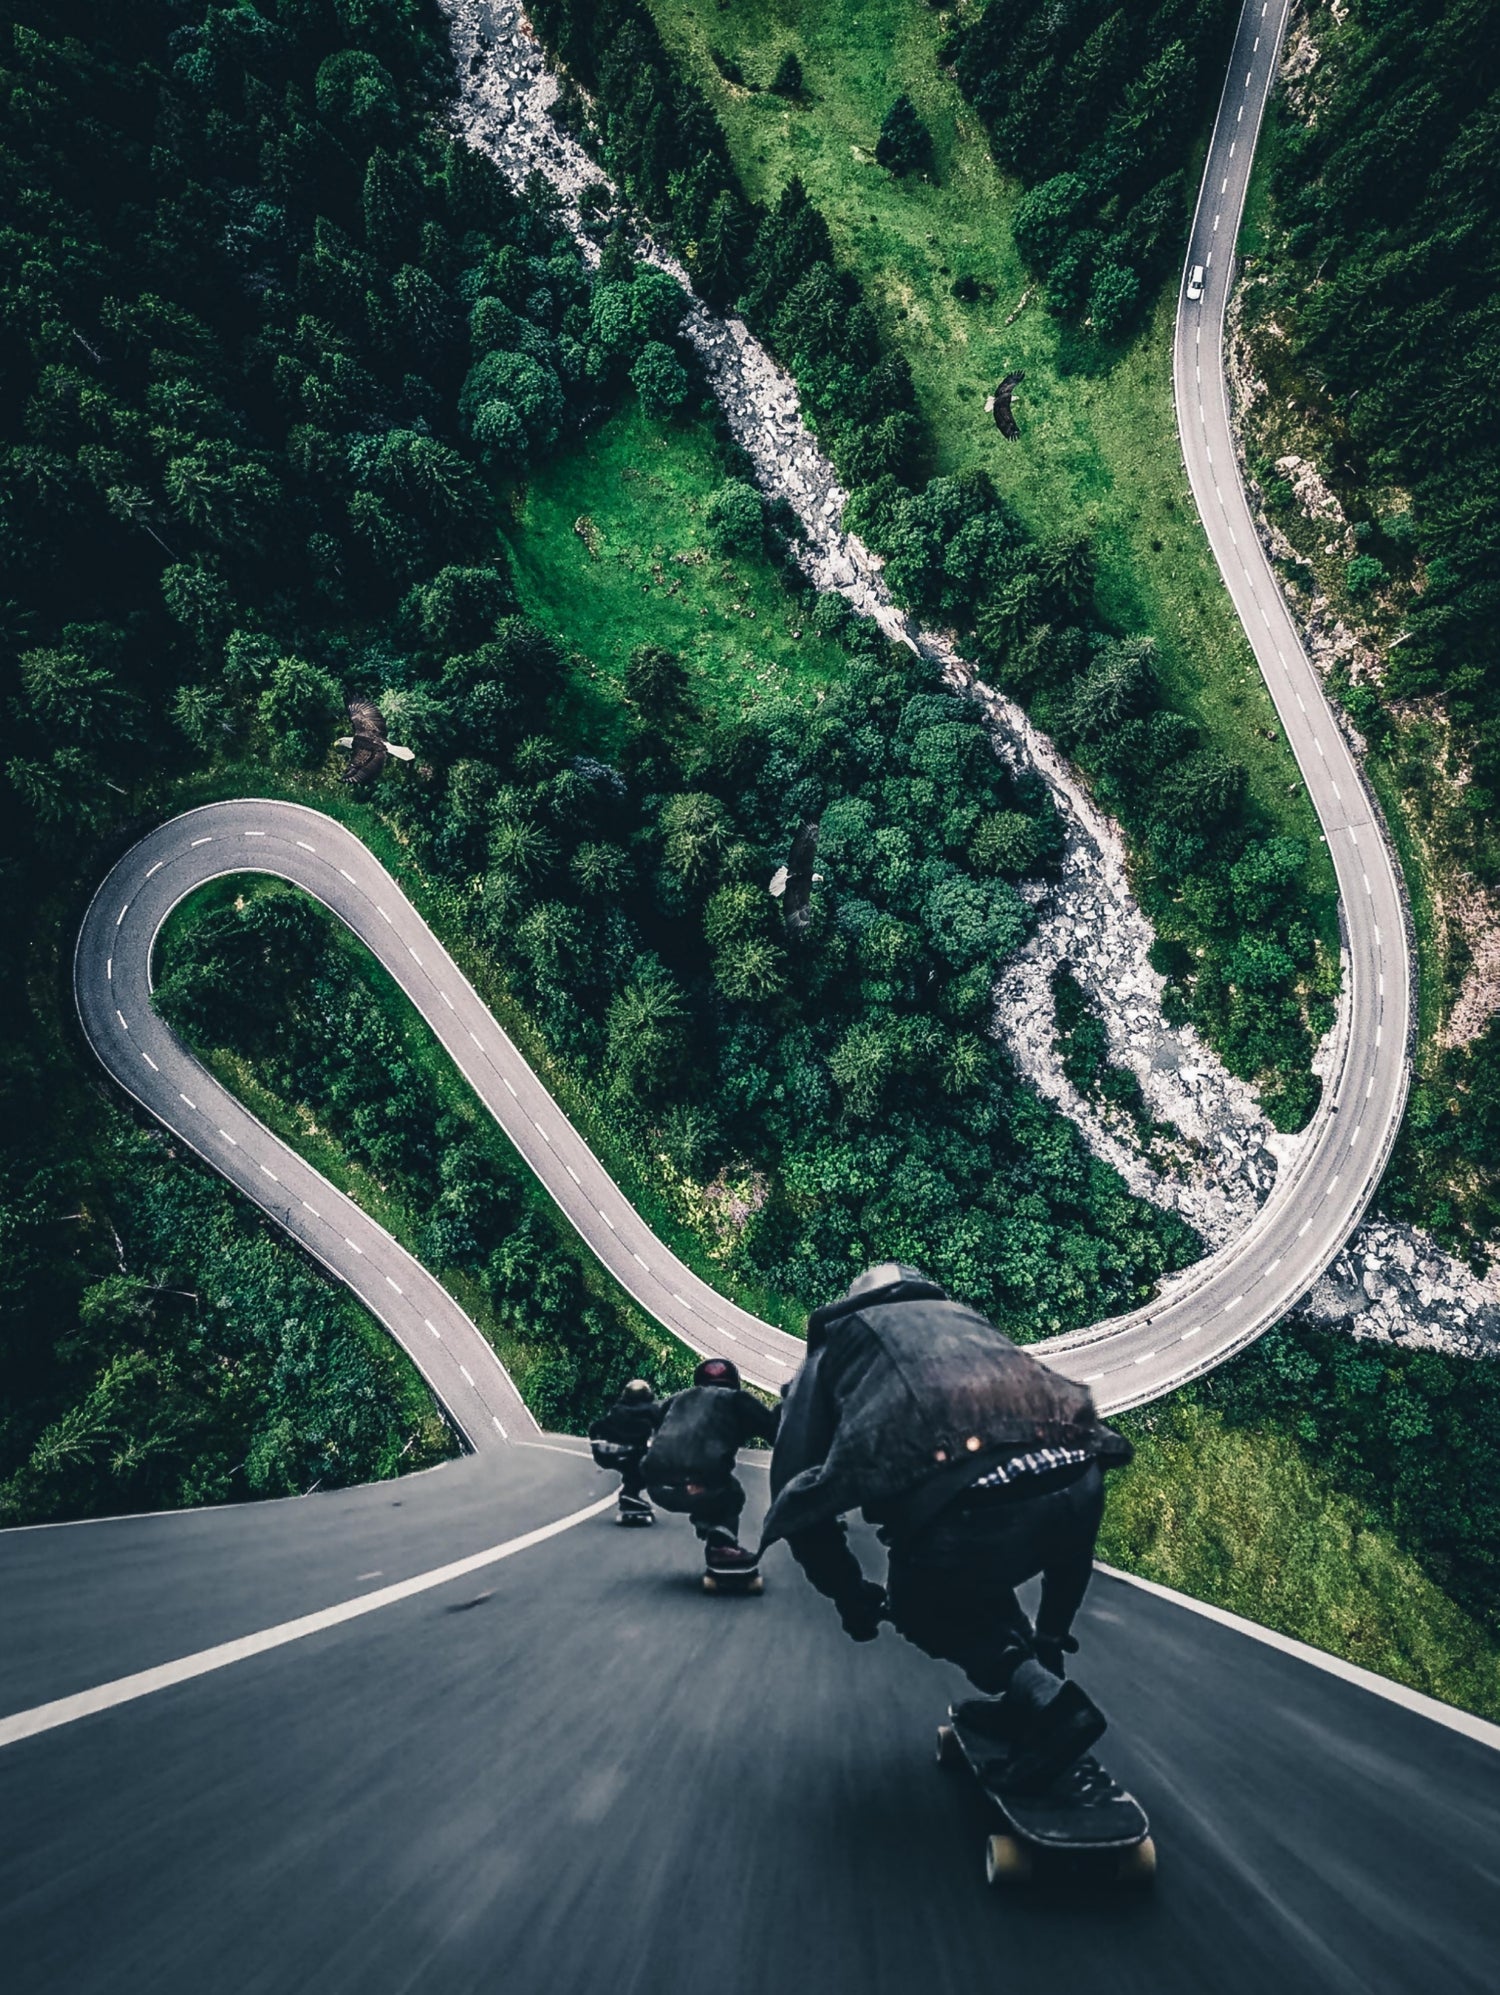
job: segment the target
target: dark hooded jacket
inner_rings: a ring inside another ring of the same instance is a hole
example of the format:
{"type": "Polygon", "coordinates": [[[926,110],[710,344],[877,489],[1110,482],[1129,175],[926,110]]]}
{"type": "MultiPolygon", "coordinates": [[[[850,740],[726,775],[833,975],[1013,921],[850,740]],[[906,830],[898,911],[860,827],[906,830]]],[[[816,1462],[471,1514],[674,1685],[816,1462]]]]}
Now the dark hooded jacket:
{"type": "Polygon", "coordinates": [[[762,1545],[822,1530],[851,1509],[862,1508],[893,1543],[913,1534],[979,1477],[1013,1455],[1044,1447],[1080,1448],[1107,1467],[1130,1459],[1129,1443],[1097,1420],[1089,1390],[1059,1375],[1019,1348],[978,1313],[952,1300],[918,1272],[892,1263],[865,1272],[839,1301],[813,1312],[808,1325],[808,1355],[787,1397],[771,1468],[771,1500],[762,1545]]]}
{"type": "Polygon", "coordinates": [[[621,1397],[589,1428],[588,1440],[639,1453],[647,1447],[661,1420],[667,1403],[656,1399],[628,1400],[621,1397]]]}
{"type": "Polygon", "coordinates": [[[751,1439],[775,1440],[780,1410],[768,1408],[750,1392],[721,1386],[693,1386],[671,1397],[662,1409],[659,1426],[641,1468],[647,1486],[668,1487],[692,1482],[712,1487],[729,1481],[739,1448],[751,1439]]]}

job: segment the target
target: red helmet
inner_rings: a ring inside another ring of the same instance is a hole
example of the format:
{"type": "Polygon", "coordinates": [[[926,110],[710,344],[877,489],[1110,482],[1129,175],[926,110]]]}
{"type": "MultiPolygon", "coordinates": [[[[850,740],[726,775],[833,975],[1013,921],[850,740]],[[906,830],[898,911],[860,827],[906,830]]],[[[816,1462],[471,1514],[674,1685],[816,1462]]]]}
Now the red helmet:
{"type": "Polygon", "coordinates": [[[728,1359],[715,1357],[704,1360],[697,1368],[694,1375],[694,1385],[715,1387],[736,1390],[741,1386],[740,1374],[735,1364],[728,1359]]]}

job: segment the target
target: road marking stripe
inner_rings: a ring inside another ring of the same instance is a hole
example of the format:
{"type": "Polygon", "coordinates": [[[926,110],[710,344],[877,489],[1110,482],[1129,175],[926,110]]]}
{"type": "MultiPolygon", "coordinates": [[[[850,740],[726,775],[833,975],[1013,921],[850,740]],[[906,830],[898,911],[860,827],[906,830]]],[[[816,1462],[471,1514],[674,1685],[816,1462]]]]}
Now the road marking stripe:
{"type": "Polygon", "coordinates": [[[157,861],[148,869],[145,878],[149,879],[154,873],[162,868],[165,862],[163,861],[157,861]]]}
{"type": "Polygon", "coordinates": [[[416,963],[421,964],[421,959],[414,947],[408,944],[408,952],[416,963]]]}
{"type": "Polygon", "coordinates": [[[492,1423],[503,1439],[508,1439],[507,1433],[498,1416],[492,1415],[492,1423]]]}
{"type": "Polygon", "coordinates": [[[343,877],[352,884],[355,884],[354,876],[343,867],[339,867],[338,869],[342,877],[343,877]]]}
{"type": "Polygon", "coordinates": [[[645,1269],[649,1272],[649,1265],[638,1253],[632,1250],[632,1257],[645,1269]]]}
{"type": "Polygon", "coordinates": [[[260,1163],[259,1168],[263,1173],[274,1182],[280,1183],[276,1173],[263,1163],[260,1163]]]}
{"type": "Polygon", "coordinates": [[[1227,1314],[1244,1302],[1243,1294],[1242,1296],[1235,1298],[1225,1305],[1221,1313],[1227,1314]]]}
{"type": "Polygon", "coordinates": [[[476,1032],[471,1028],[469,1028],[469,1036],[475,1045],[482,1048],[482,1042],[476,1032]]]}
{"type": "Polygon", "coordinates": [[[247,838],[263,838],[267,835],[265,831],[261,830],[247,830],[242,834],[247,838]]]}
{"type": "Polygon", "coordinates": [[[116,922],[117,930],[123,922],[128,911],[130,903],[128,901],[121,909],[116,922]]]}
{"type": "Polygon", "coordinates": [[[475,1381],[465,1365],[460,1364],[459,1368],[462,1375],[471,1388],[475,1386],[475,1381]]]}
{"type": "Polygon", "coordinates": [[[192,1111],[197,1112],[197,1105],[187,1096],[179,1091],[179,1097],[192,1111]]]}
{"type": "Polygon", "coordinates": [[[191,841],[191,846],[195,848],[209,842],[213,842],[212,836],[205,836],[191,841]]]}
{"type": "Polygon", "coordinates": [[[315,852],[316,848],[308,842],[298,839],[295,842],[299,848],[311,852],[315,852]]]}
{"type": "Polygon", "coordinates": [[[447,1005],[450,1010],[454,1010],[453,1001],[445,991],[444,991],[439,993],[443,1002],[447,1005]]]}
{"type": "Polygon", "coordinates": [[[399,1295],[405,1294],[400,1285],[395,1279],[387,1274],[385,1278],[388,1285],[399,1295]]]}
{"type": "Polygon", "coordinates": [[[362,1255],[364,1251],[357,1242],[348,1236],[343,1236],[346,1244],[350,1246],[353,1251],[362,1255]]]}
{"type": "Polygon", "coordinates": [[[1204,1326],[1200,1324],[1184,1331],[1181,1335],[1179,1341],[1187,1341],[1200,1333],[1204,1326]]]}
{"type": "Polygon", "coordinates": [[[304,1199],[300,1201],[303,1207],[315,1218],[321,1218],[321,1214],[304,1199]]]}
{"type": "Polygon", "coordinates": [[[502,1075],[502,1079],[512,1096],[518,1099],[518,1092],[514,1084],[507,1075],[502,1075]]]}
{"type": "Polygon", "coordinates": [[[1305,1220],[1298,1233],[1299,1239],[1305,1235],[1312,1223],[1310,1218],[1305,1220]]]}
{"type": "Polygon", "coordinates": [[[160,1071],[157,1065],[148,1053],[141,1049],[143,1058],[148,1066],[155,1072],[160,1071]]]}
{"type": "Polygon", "coordinates": [[[1139,1366],[1149,1361],[1158,1355],[1158,1351],[1154,1349],[1139,1356],[1133,1361],[1135,1365],[1139,1366]]]}
{"type": "Polygon", "coordinates": [[[378,1590],[50,1702],[0,1718],[0,1748],[114,1708],[399,1603],[469,1575],[547,1541],[599,1515],[616,1503],[613,1491],[580,1510],[484,1550],[378,1590]]]}
{"type": "Polygon", "coordinates": [[[578,1174],[570,1164],[565,1164],[565,1168],[575,1183],[581,1184],[578,1174]]]}
{"type": "Polygon", "coordinates": [[[1328,1186],[1324,1196],[1327,1197],[1331,1196],[1336,1187],[1339,1180],[1340,1173],[1335,1173],[1328,1186]]]}
{"type": "Polygon", "coordinates": [[[599,1215],[612,1230],[616,1230],[614,1223],[606,1212],[602,1208],[598,1208],[599,1215]]]}
{"type": "Polygon", "coordinates": [[[1212,1604],[1196,1600],[1149,1580],[1096,1561],[1096,1572],[1148,1593],[1339,1678],[1494,1750],[1500,1750],[1500,1726],[1446,1704],[1280,1633],[1244,1619],[1212,1604]]]}
{"type": "Polygon", "coordinates": [[[380,915],[389,925],[393,925],[391,917],[385,909],[377,904],[377,911],[380,915]]]}
{"type": "Polygon", "coordinates": [[[233,1147],[238,1147],[237,1140],[226,1130],[220,1127],[217,1132],[233,1147]]]}
{"type": "Polygon", "coordinates": [[[122,1028],[128,1032],[129,1028],[128,1024],[124,1017],[123,1013],[116,1006],[116,1015],[122,1028]]]}
{"type": "Polygon", "coordinates": [[[107,979],[112,982],[112,956],[107,958],[106,969],[107,979]]]}

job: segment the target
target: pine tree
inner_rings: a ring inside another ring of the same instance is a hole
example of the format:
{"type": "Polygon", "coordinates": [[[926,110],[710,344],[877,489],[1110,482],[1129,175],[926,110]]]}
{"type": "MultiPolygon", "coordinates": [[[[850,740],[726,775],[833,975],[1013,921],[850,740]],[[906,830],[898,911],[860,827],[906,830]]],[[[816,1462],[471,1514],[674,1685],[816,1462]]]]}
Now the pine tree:
{"type": "Polygon", "coordinates": [[[931,136],[908,95],[902,93],[895,101],[883,120],[876,148],[876,162],[899,176],[914,172],[926,174],[933,169],[933,150],[931,136]]]}

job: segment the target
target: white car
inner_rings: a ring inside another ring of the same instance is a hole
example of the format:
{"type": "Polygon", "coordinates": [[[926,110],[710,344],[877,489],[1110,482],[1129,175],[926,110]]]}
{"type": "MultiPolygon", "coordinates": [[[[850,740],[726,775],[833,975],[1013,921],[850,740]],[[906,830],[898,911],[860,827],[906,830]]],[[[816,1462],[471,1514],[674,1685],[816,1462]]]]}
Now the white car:
{"type": "Polygon", "coordinates": [[[1189,301],[1199,301],[1203,298],[1205,273],[1203,265],[1195,265],[1192,270],[1187,285],[1187,297],[1189,301]]]}

